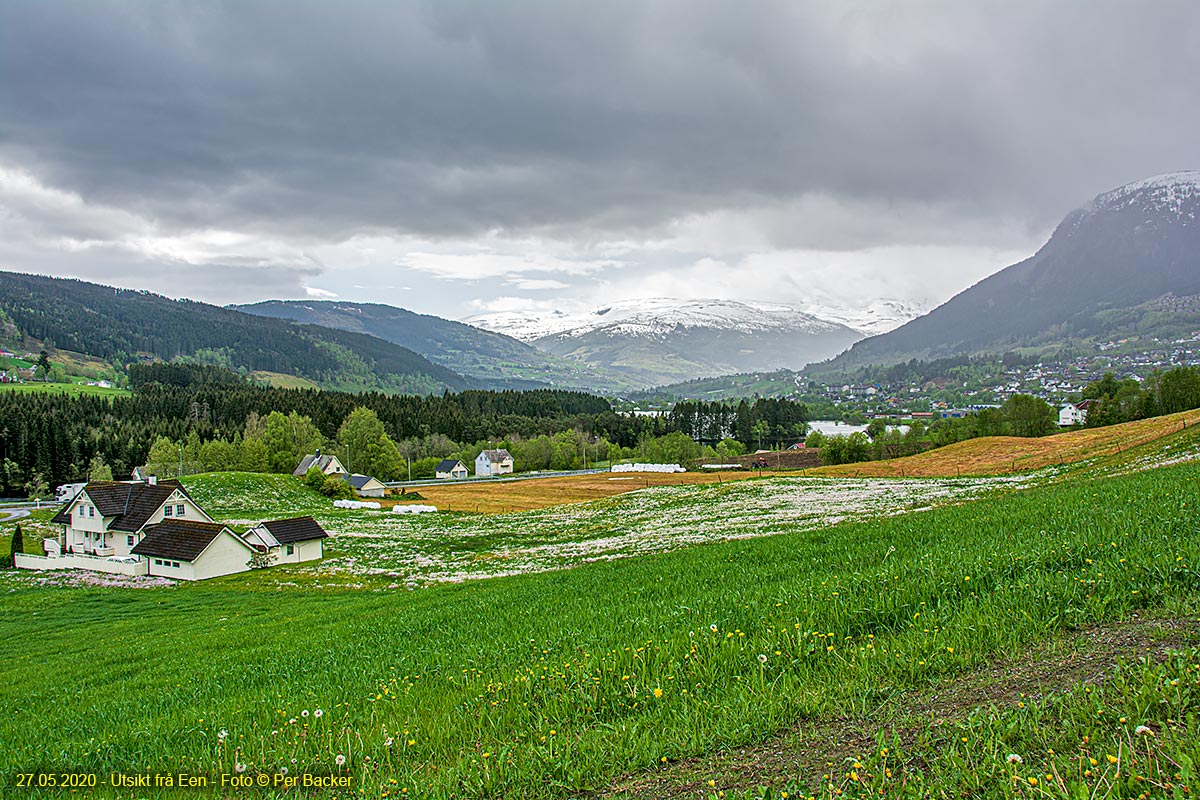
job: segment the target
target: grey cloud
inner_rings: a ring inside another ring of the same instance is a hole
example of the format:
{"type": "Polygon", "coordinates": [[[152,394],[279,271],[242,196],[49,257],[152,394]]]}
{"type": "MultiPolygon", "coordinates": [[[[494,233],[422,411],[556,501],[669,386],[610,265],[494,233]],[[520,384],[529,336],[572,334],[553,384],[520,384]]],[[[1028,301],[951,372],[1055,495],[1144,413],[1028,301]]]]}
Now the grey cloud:
{"type": "MultiPolygon", "coordinates": [[[[865,213],[946,218],[946,229],[1008,215],[1042,228],[1093,193],[1143,175],[1195,165],[1193,83],[1200,61],[1200,12],[1187,3],[753,3],[354,3],[14,2],[0,4],[0,157],[27,167],[51,184],[183,229],[214,225],[279,234],[336,238],[363,231],[463,237],[494,229],[564,237],[596,235],[648,236],[672,218],[719,209],[767,207],[818,192],[865,213]]],[[[796,219],[788,240],[822,244],[819,220],[796,219]]],[[[854,230],[843,246],[878,244],[885,233],[854,230]]]]}

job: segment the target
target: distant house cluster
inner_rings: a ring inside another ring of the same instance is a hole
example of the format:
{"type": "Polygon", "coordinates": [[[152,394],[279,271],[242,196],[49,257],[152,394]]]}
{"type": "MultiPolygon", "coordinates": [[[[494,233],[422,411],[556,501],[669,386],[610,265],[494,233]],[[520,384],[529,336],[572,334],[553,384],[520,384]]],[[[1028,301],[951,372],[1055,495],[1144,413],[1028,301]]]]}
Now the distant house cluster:
{"type": "Polygon", "coordinates": [[[214,521],[178,482],[150,480],[129,482],[91,481],[72,495],[51,521],[63,526],[60,538],[43,540],[45,556],[17,555],[16,567],[36,570],[81,569],[120,574],[157,576],[185,580],[198,580],[247,571],[256,566],[321,559],[326,532],[310,517],[260,522],[240,536],[226,525],[214,521]]]}

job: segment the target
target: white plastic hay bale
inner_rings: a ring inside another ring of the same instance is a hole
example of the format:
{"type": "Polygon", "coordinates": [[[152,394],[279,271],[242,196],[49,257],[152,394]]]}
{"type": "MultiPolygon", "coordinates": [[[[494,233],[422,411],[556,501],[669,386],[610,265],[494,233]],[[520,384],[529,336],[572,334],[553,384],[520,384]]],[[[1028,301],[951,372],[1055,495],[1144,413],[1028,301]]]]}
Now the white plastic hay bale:
{"type": "Polygon", "coordinates": [[[377,510],[382,508],[380,502],[368,501],[362,501],[339,499],[333,501],[333,505],[338,508],[349,509],[372,509],[377,510]]]}
{"type": "Polygon", "coordinates": [[[633,463],[635,464],[618,464],[612,465],[611,470],[613,472],[671,473],[683,473],[687,470],[676,464],[633,463]]]}
{"type": "Polygon", "coordinates": [[[429,506],[414,504],[415,505],[392,506],[391,513],[433,513],[438,510],[438,506],[429,506]]]}

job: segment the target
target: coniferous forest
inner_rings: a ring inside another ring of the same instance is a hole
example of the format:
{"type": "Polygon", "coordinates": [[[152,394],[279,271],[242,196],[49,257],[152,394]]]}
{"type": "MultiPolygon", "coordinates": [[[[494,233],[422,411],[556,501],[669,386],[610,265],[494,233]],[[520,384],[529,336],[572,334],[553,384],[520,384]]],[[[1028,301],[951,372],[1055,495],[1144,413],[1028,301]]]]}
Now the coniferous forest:
{"type": "Polygon", "coordinates": [[[129,372],[133,395],[110,399],[88,395],[71,396],[36,393],[0,393],[0,495],[24,495],[35,487],[85,479],[97,457],[120,479],[147,462],[153,444],[164,438],[178,443],[238,440],[247,429],[247,420],[266,418],[274,412],[308,422],[327,440],[335,440],[344,421],[359,407],[371,410],[392,442],[440,437],[457,442],[498,441],[508,437],[525,438],[577,431],[585,438],[602,439],[621,447],[633,447],[646,438],[681,432],[695,438],[744,438],[743,446],[752,447],[765,435],[798,431],[806,416],[803,405],[777,400],[689,409],[689,413],[658,417],[618,414],[604,398],[580,392],[558,390],[504,391],[469,391],[428,396],[270,388],[251,383],[230,372],[212,367],[182,364],[133,365],[129,372]],[[716,426],[700,422],[701,417],[714,417],[716,426]]]}

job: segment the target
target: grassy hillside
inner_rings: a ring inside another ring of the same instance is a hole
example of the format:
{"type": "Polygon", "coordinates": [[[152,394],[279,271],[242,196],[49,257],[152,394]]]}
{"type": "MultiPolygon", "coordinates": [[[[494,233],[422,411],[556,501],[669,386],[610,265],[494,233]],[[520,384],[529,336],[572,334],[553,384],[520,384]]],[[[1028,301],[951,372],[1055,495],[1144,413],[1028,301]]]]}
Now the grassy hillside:
{"type": "Polygon", "coordinates": [[[995,475],[1079,462],[1089,459],[1118,455],[1123,452],[1185,430],[1200,423],[1200,409],[1098,428],[1077,430],[1039,438],[1005,437],[982,437],[899,459],[824,467],[811,470],[807,474],[831,476],[887,477],[932,477],[956,475],[995,475]]]}
{"type": "Polygon", "coordinates": [[[356,390],[375,388],[400,392],[426,393],[465,388],[469,383],[452,371],[432,363],[412,351],[371,336],[255,316],[194,301],[171,299],[151,293],[118,289],[80,281],[0,271],[0,312],[28,338],[113,363],[129,364],[152,358],[166,360],[187,359],[234,369],[277,372],[301,376],[329,388],[356,390]]]}
{"type": "MultiPolygon", "coordinates": [[[[1200,465],[1182,464],[1126,476],[1065,482],[897,516],[889,497],[849,520],[792,521],[787,510],[809,505],[787,480],[744,482],[736,486],[658,489],[627,496],[589,520],[561,521],[581,539],[597,525],[628,527],[641,514],[661,539],[680,536],[706,521],[720,529],[735,492],[772,489],[772,495],[743,494],[740,516],[779,527],[775,536],[732,540],[634,559],[586,563],[570,570],[440,586],[413,592],[386,590],[377,548],[419,524],[432,537],[456,520],[492,520],[493,534],[538,539],[552,522],[549,510],[512,518],[438,515],[431,521],[380,519],[375,531],[347,529],[330,543],[332,562],[353,542],[361,576],[352,584],[290,586],[284,569],[143,591],[42,586],[21,576],[5,579],[6,614],[0,617],[0,658],[6,666],[0,721],[0,778],[8,792],[18,770],[185,770],[197,772],[344,770],[371,796],[559,797],[610,787],[626,773],[662,770],[684,758],[759,741],[788,725],[837,726],[838,720],[884,708],[897,696],[972,672],[1071,630],[1163,609],[1178,616],[1197,613],[1200,548],[1194,505],[1200,465]],[[110,693],[67,679],[82,664],[121,687],[110,693]]],[[[1149,769],[1152,746],[1162,765],[1197,758],[1196,654],[1186,652],[1161,667],[1130,665],[1102,692],[1036,699],[929,731],[934,746],[918,751],[905,740],[865,741],[869,751],[792,776],[771,792],[859,792],[860,777],[889,796],[910,795],[936,777],[954,795],[1006,797],[1030,791],[1029,776],[1064,775],[1071,796],[1086,795],[1102,770],[1111,784],[1110,754],[1130,769],[1149,769]],[[1081,748],[1098,763],[1085,777],[1081,748]],[[1135,738],[1133,728],[1145,724],[1156,736],[1135,738]],[[1006,753],[1023,753],[1025,766],[1006,760],[1006,753]]],[[[271,502],[297,508],[303,497],[283,495],[271,502]]],[[[842,506],[863,493],[860,488],[846,485],[842,506]]]]}

